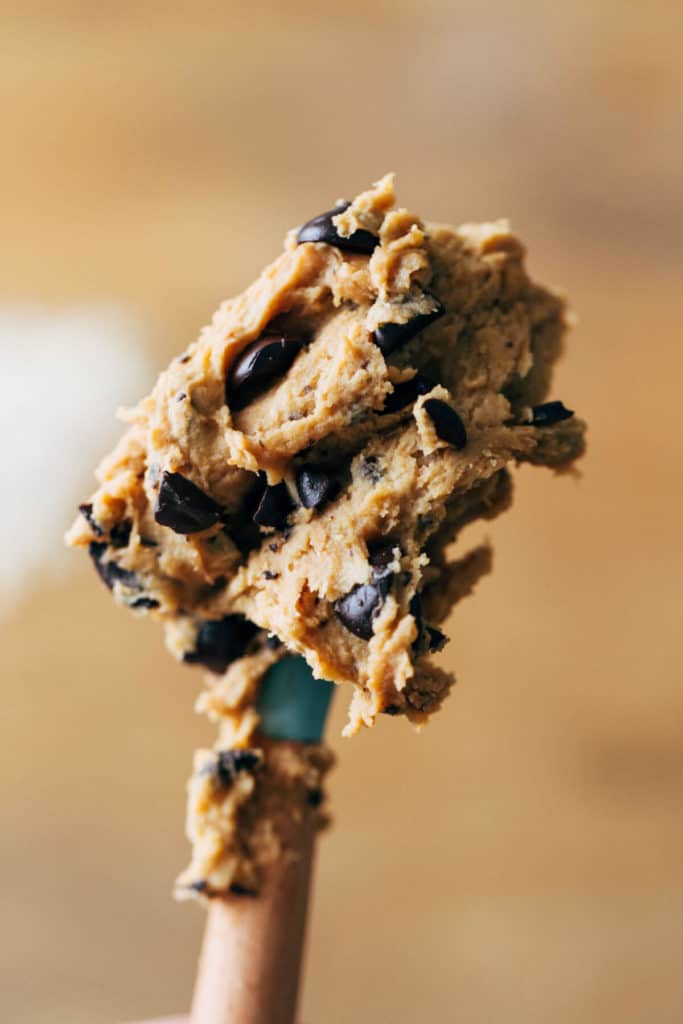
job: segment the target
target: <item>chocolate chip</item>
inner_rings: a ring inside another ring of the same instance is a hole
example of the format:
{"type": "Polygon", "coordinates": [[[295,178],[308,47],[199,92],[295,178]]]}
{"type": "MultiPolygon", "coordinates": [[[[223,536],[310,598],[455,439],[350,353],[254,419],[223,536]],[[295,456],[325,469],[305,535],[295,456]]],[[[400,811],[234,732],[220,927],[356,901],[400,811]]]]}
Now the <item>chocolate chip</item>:
{"type": "Polygon", "coordinates": [[[387,322],[377,327],[374,332],[373,339],[384,355],[388,355],[401,346],[405,344],[433,322],[445,315],[445,309],[437,300],[437,308],[430,313],[418,314],[410,320],[404,323],[387,322]]]}
{"type": "Polygon", "coordinates": [[[280,647],[282,643],[278,637],[273,634],[269,634],[266,638],[265,642],[265,646],[269,649],[274,650],[280,647]]]}
{"type": "Polygon", "coordinates": [[[238,356],[230,368],[226,380],[226,400],[232,409],[237,411],[243,408],[279,378],[283,376],[290,367],[302,346],[303,341],[280,334],[268,334],[248,345],[238,356]]]}
{"type": "Polygon", "coordinates": [[[382,709],[382,713],[392,716],[395,716],[401,713],[402,709],[400,705],[394,704],[389,704],[382,709]]]}
{"type": "Polygon", "coordinates": [[[201,893],[205,892],[208,888],[208,882],[205,880],[199,880],[194,882],[193,882],[186,885],[185,888],[189,890],[197,893],[201,893]]]}
{"type": "Polygon", "coordinates": [[[392,577],[394,572],[388,567],[395,561],[394,549],[395,545],[385,545],[375,548],[369,553],[368,560],[372,568],[372,577],[374,582],[392,577]]]}
{"type": "Polygon", "coordinates": [[[141,585],[135,572],[123,568],[113,561],[104,561],[103,557],[109,546],[102,542],[90,542],[88,551],[98,574],[110,591],[117,581],[133,589],[141,590],[141,585]]]}
{"type": "Polygon", "coordinates": [[[132,522],[129,520],[123,520],[112,527],[110,531],[110,543],[115,548],[127,547],[132,529],[132,522]]]}
{"type": "Polygon", "coordinates": [[[220,751],[218,754],[215,768],[216,776],[221,785],[227,788],[232,784],[237,774],[244,772],[253,773],[261,762],[261,755],[256,751],[244,749],[220,751]]]}
{"type": "Polygon", "coordinates": [[[369,455],[361,459],[361,475],[375,484],[379,482],[384,474],[379,458],[374,455],[369,455]]]}
{"type": "Polygon", "coordinates": [[[99,537],[103,535],[104,532],[94,518],[93,513],[93,507],[92,503],[83,503],[78,506],[79,511],[83,515],[94,534],[99,537]]]}
{"type": "Polygon", "coordinates": [[[239,615],[228,615],[222,619],[204,621],[198,631],[194,650],[186,652],[183,661],[192,664],[201,664],[213,672],[222,674],[231,663],[244,654],[247,646],[258,629],[250,622],[239,615]]]}
{"type": "Polygon", "coordinates": [[[266,486],[258,505],[253,515],[253,521],[261,526],[282,529],[285,525],[288,515],[295,507],[285,483],[282,481],[274,486],[266,486]]]}
{"type": "Polygon", "coordinates": [[[411,379],[395,385],[393,391],[386,397],[382,411],[382,414],[392,413],[400,410],[413,403],[421,395],[428,394],[436,385],[427,377],[418,373],[411,379]]]}
{"type": "Polygon", "coordinates": [[[154,510],[155,521],[179,534],[190,534],[206,529],[219,521],[223,512],[222,508],[191,481],[179,473],[163,471],[154,510]]]}
{"type": "Polygon", "coordinates": [[[448,637],[441,631],[435,627],[427,626],[426,630],[428,642],[428,649],[430,653],[435,653],[441,651],[448,642],[448,637]]]}
{"type": "Polygon", "coordinates": [[[307,791],[307,802],[310,807],[317,808],[323,803],[324,797],[324,793],[321,788],[316,788],[307,791]]]}
{"type": "Polygon", "coordinates": [[[440,651],[449,640],[439,629],[424,624],[422,596],[416,593],[411,599],[409,606],[409,610],[415,621],[418,634],[412,645],[413,651],[418,655],[440,651]]]}
{"type": "Polygon", "coordinates": [[[252,897],[258,894],[256,890],[243,885],[239,883],[234,882],[230,885],[229,892],[235,895],[252,897]]]}
{"type": "Polygon", "coordinates": [[[296,486],[299,497],[304,507],[308,509],[319,509],[335,495],[338,489],[338,484],[326,471],[309,467],[298,470],[296,476],[296,486]]]}
{"type": "Polygon", "coordinates": [[[306,222],[300,229],[297,235],[297,242],[323,242],[343,250],[368,254],[372,253],[375,248],[379,243],[379,237],[363,229],[356,230],[348,237],[341,236],[333,223],[333,218],[349,208],[350,202],[344,201],[331,210],[323,213],[306,222]]]}
{"type": "Polygon", "coordinates": [[[409,611],[415,621],[417,629],[417,636],[412,645],[413,650],[418,650],[422,644],[424,622],[422,608],[422,597],[418,594],[414,594],[409,603],[409,611]]]}
{"type": "Polygon", "coordinates": [[[561,401],[552,401],[540,405],[534,406],[532,410],[532,425],[541,427],[553,425],[557,423],[572,417],[574,412],[567,409],[561,401]]]}
{"type": "Polygon", "coordinates": [[[439,399],[427,399],[423,405],[434,425],[436,432],[440,439],[448,443],[458,450],[463,449],[467,443],[467,435],[465,427],[458,413],[445,402],[439,399]]]}
{"type": "Polygon", "coordinates": [[[279,544],[276,542],[272,542],[268,544],[268,549],[274,553],[277,553],[279,550],[279,544]]]}
{"type": "Polygon", "coordinates": [[[141,546],[147,547],[151,548],[158,547],[158,542],[150,538],[144,537],[140,537],[140,542],[141,546]]]}
{"type": "Polygon", "coordinates": [[[373,634],[373,621],[375,616],[381,608],[388,592],[390,584],[390,579],[381,579],[374,583],[362,584],[357,585],[346,595],[335,602],[334,609],[337,616],[345,627],[355,635],[365,640],[370,640],[373,634]]]}
{"type": "Polygon", "coordinates": [[[274,580],[278,579],[280,574],[266,569],[263,573],[263,578],[267,580],[274,580]]]}
{"type": "Polygon", "coordinates": [[[154,609],[159,607],[160,605],[159,601],[155,599],[147,597],[139,597],[128,606],[134,609],[154,609]]]}

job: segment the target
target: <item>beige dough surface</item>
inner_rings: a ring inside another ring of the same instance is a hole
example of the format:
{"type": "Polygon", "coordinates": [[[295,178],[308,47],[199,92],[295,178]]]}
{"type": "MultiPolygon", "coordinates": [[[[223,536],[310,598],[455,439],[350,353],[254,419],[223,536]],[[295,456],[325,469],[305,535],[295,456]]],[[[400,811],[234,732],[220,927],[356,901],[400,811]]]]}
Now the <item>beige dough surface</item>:
{"type": "MultiPolygon", "coordinates": [[[[70,544],[86,547],[117,602],[161,622],[172,654],[211,671],[198,705],[220,724],[219,750],[248,749],[257,735],[256,696],[261,675],[285,650],[302,654],[316,676],[354,688],[347,734],[370,725],[382,711],[421,723],[442,704],[454,679],[432,660],[446,640],[437,627],[490,567],[490,550],[485,546],[455,560],[449,549],[462,527],[476,518],[492,518],[511,503],[510,467],[523,461],[565,471],[584,450],[584,424],[556,401],[548,402],[553,365],[560,354],[567,320],[563,299],[528,278],[522,246],[505,221],[452,227],[424,222],[396,204],[390,174],[353,201],[287,235],[284,251],[242,295],[224,302],[198,339],[162,373],[150,396],[124,415],[129,429],[97,470],[99,485],[67,535],[70,544]]],[[[227,792],[211,783],[205,754],[191,785],[189,827],[196,854],[188,885],[213,877],[213,888],[245,882],[251,868],[230,855],[238,821],[247,822],[254,775],[238,774],[227,792]]]]}

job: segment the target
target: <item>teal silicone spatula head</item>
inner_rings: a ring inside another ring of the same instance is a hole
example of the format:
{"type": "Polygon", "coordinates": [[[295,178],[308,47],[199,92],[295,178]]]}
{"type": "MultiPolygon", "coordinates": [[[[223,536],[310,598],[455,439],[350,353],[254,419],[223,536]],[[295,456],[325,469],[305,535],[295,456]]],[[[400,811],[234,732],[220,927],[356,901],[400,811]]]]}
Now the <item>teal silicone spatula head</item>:
{"type": "Polygon", "coordinates": [[[269,669],[264,678],[259,695],[258,708],[263,732],[271,738],[309,743],[321,742],[327,714],[335,684],[315,678],[303,658],[296,656],[286,656],[269,669]]]}

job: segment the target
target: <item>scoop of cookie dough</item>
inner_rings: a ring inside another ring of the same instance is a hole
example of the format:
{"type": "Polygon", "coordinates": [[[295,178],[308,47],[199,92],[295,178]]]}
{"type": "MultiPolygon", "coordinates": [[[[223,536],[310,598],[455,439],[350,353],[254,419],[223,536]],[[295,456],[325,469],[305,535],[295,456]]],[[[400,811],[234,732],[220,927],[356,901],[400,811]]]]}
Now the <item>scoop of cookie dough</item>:
{"type": "MultiPolygon", "coordinates": [[[[440,706],[453,678],[430,660],[447,640],[438,626],[490,565],[490,552],[484,547],[454,561],[449,548],[466,522],[496,515],[510,503],[510,465],[521,461],[565,470],[583,451],[584,425],[558,401],[546,401],[566,322],[563,299],[528,279],[523,248],[505,222],[454,227],[425,223],[405,209],[394,209],[393,178],[388,176],[350,203],[344,202],[288,234],[284,251],[243,294],[224,303],[198,338],[161,376],[150,396],[127,414],[128,431],[98,472],[99,486],[69,533],[70,543],[87,547],[98,572],[118,602],[163,622],[171,652],[187,662],[201,664],[213,674],[206,703],[210,707],[224,675],[242,658],[265,657],[269,635],[305,657],[317,677],[355,686],[348,732],[373,723],[379,712],[402,714],[419,723],[440,706]]],[[[249,742],[248,703],[233,717],[238,744],[249,742]]]]}

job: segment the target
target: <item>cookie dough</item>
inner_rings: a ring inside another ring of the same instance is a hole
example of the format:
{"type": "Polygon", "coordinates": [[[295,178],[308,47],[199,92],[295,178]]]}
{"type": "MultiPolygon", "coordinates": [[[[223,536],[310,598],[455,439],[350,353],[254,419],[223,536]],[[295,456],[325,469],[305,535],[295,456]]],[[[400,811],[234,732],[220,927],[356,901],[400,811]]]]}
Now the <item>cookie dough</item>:
{"type": "Polygon", "coordinates": [[[200,750],[195,754],[195,770],[189,783],[187,832],[193,847],[192,862],[176,881],[175,893],[178,899],[207,898],[229,891],[239,894],[255,894],[259,891],[264,871],[282,855],[286,846],[283,837],[291,832],[291,827],[307,816],[312,817],[314,827],[321,829],[327,822],[324,804],[323,778],[333,763],[333,756],[325,746],[275,742],[261,736],[258,748],[200,750]]]}
{"type": "MultiPolygon", "coordinates": [[[[404,715],[419,725],[443,703],[454,678],[431,660],[447,641],[439,626],[491,565],[487,546],[454,560],[450,548],[465,523],[495,516],[511,503],[510,465],[526,462],[565,471],[584,450],[584,424],[557,400],[547,401],[553,365],[560,354],[567,320],[563,298],[529,280],[522,247],[505,221],[452,227],[427,223],[396,205],[390,174],[351,202],[343,202],[287,235],[284,251],[243,294],[222,304],[207,329],[163,372],[151,394],[125,416],[129,429],[98,471],[99,488],[84,505],[67,539],[86,549],[117,602],[162,622],[171,653],[210,672],[199,706],[221,724],[220,751],[252,749],[258,726],[255,697],[261,673],[285,650],[303,654],[316,676],[354,687],[347,734],[373,724],[378,714],[404,715]]],[[[191,789],[190,831],[197,850],[202,847],[202,879],[247,878],[250,870],[229,855],[236,817],[252,797],[255,774],[240,771],[226,793],[216,784],[210,755],[203,753],[191,789]]]]}

